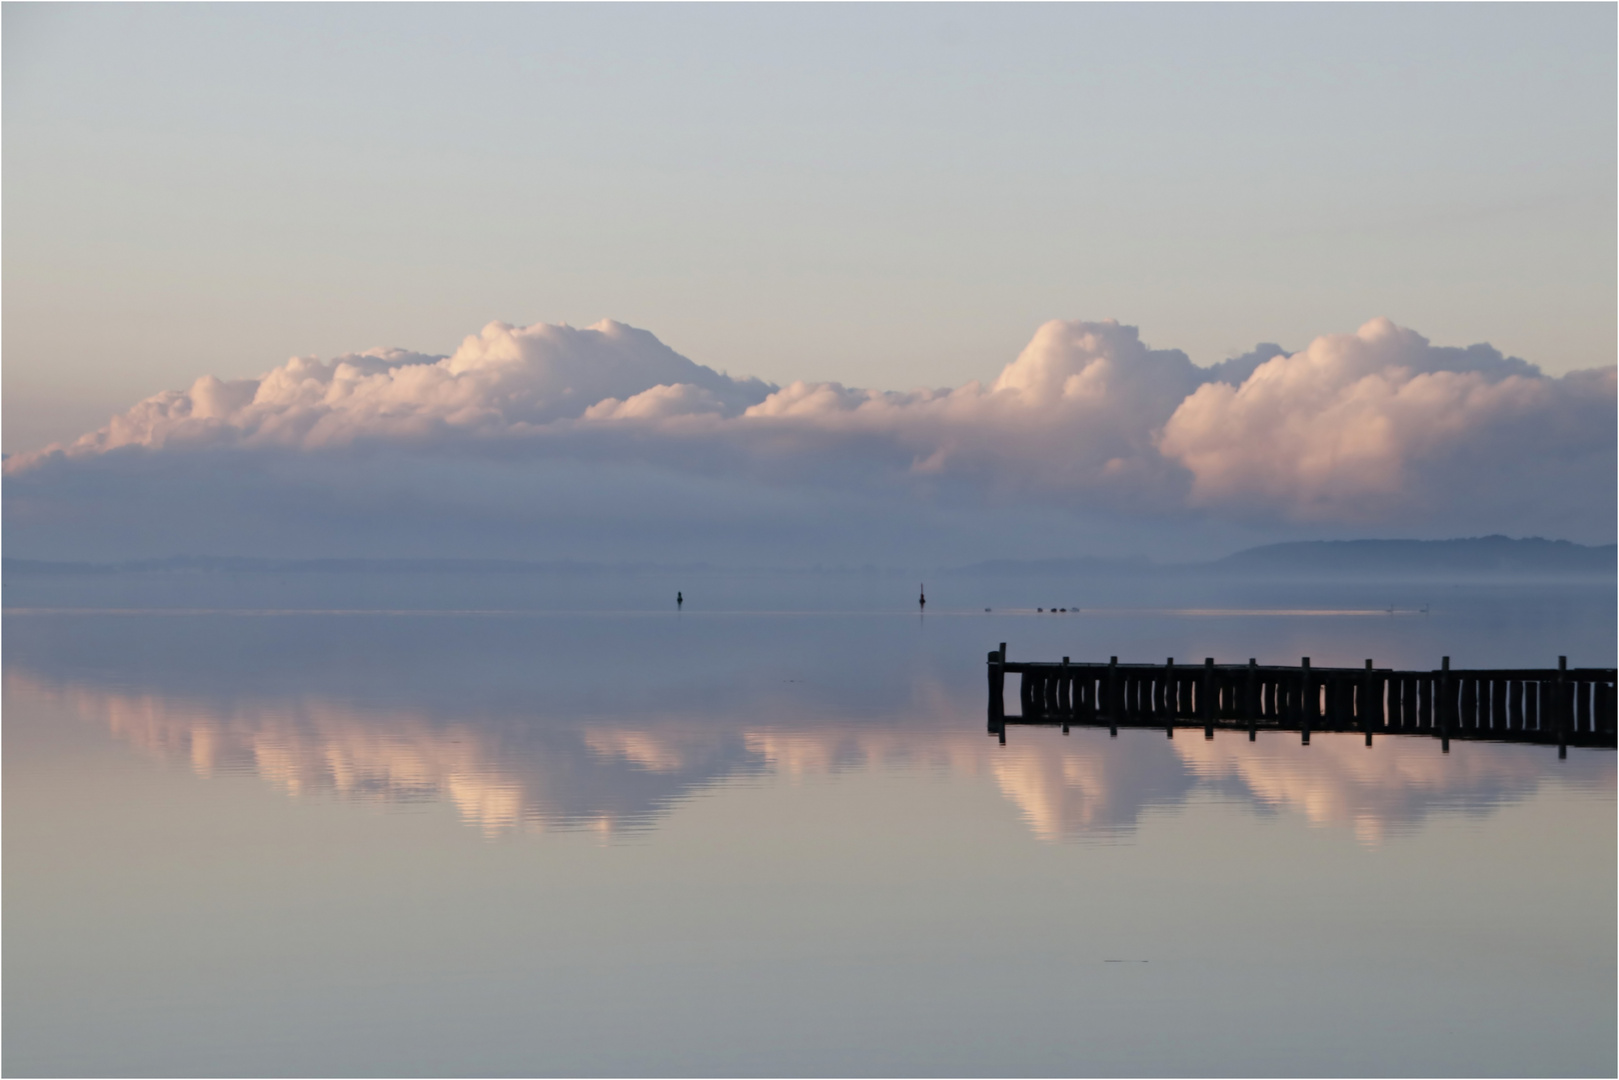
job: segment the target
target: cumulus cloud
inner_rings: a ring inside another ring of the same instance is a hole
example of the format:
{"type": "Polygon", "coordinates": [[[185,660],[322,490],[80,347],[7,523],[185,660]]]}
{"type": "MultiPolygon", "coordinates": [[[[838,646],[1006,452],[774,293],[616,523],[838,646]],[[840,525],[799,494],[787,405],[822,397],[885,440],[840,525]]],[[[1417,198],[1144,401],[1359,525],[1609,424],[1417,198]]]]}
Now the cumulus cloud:
{"type": "Polygon", "coordinates": [[[1260,365],[1241,384],[1205,383],[1180,404],[1165,426],[1157,447],[1192,472],[1191,501],[1196,505],[1277,508],[1306,519],[1375,521],[1394,512],[1420,510],[1422,503],[1484,497],[1512,473],[1527,469],[1575,498],[1591,496],[1589,484],[1613,486],[1615,371],[1607,368],[1550,380],[1522,360],[1507,358],[1486,346],[1461,349],[1436,348],[1417,333],[1377,318],[1353,334],[1325,335],[1297,354],[1278,356],[1260,365]]]}
{"type": "MultiPolygon", "coordinates": [[[[443,358],[391,349],[342,356],[328,362],[298,356],[258,379],[226,381],[205,374],[187,391],[168,391],[145,400],[101,429],[58,449],[70,457],[89,456],[128,446],[156,449],[187,449],[212,445],[287,446],[316,450],[369,440],[428,445],[470,437],[519,437],[555,421],[589,415],[594,419],[622,416],[657,418],[700,411],[735,415],[774,389],[756,379],[733,379],[679,355],[648,332],[608,320],[587,329],[542,324],[521,328],[497,322],[466,338],[454,354],[443,358]]],[[[8,466],[22,469],[42,455],[26,455],[8,466]]]]}
{"type": "Polygon", "coordinates": [[[961,508],[1033,507],[1068,515],[1116,514],[1317,527],[1351,524],[1405,532],[1509,531],[1611,539],[1614,518],[1615,372],[1610,368],[1553,378],[1486,345],[1440,348],[1413,331],[1376,318],[1354,333],[1322,336],[1297,353],[1270,344],[1212,368],[1198,367],[1181,351],[1149,348],[1135,328],[1112,322],[1048,322],[992,382],[894,392],[804,380],[782,387],[720,373],[679,355],[649,333],[609,321],[587,328],[492,323],[446,358],[384,349],[330,359],[295,358],[255,380],[198,379],[190,389],[156,395],[75,442],[8,459],[8,526],[32,519],[59,480],[64,490],[109,467],[124,477],[224,468],[234,476],[352,470],[355,453],[479,474],[420,513],[466,512],[468,500],[521,501],[539,474],[578,468],[653,470],[652,487],[713,484],[754,493],[862,492],[889,505],[909,499],[961,508]]]}

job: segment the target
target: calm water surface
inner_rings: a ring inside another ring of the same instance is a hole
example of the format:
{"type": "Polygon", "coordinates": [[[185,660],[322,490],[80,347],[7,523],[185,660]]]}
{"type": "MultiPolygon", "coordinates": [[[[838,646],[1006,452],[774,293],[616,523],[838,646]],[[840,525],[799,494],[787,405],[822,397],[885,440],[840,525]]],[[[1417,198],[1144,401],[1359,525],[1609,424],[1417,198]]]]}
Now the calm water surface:
{"type": "Polygon", "coordinates": [[[1427,616],[1387,612],[1355,590],[1298,588],[1289,593],[1202,595],[1062,616],[958,611],[751,611],[415,613],[16,611],[4,621],[4,1068],[10,1074],[1614,1074],[1616,1063],[1614,753],[1517,746],[1397,738],[1245,736],[1011,728],[1004,748],[985,734],[983,656],[1004,639],[1015,657],[1287,663],[1411,665],[1615,663],[1613,589],[1451,589],[1427,616]]]}

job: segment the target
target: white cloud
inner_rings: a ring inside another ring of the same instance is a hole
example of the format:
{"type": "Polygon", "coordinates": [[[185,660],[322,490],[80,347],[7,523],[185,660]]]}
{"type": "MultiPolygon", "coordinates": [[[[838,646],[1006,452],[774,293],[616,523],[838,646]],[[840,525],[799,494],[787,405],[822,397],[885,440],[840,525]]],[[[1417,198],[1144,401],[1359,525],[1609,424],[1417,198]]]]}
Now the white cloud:
{"type": "Polygon", "coordinates": [[[1540,473],[1542,482],[1575,498],[1588,497],[1587,481],[1613,486],[1615,371],[1610,369],[1550,380],[1528,365],[1486,349],[1438,349],[1416,333],[1377,318],[1353,333],[1324,336],[1299,353],[1268,360],[1239,386],[1207,383],[1181,403],[1163,430],[1158,449],[1193,472],[1191,501],[1201,506],[1275,508],[1297,518],[1342,521],[1376,521],[1398,511],[1417,511],[1423,502],[1486,498],[1514,469],[1540,473]]]}
{"type": "Polygon", "coordinates": [[[587,408],[582,416],[587,420],[628,419],[633,420],[660,420],[680,416],[725,414],[725,404],[710,391],[690,383],[658,385],[631,396],[626,400],[607,398],[587,408]]]}
{"type": "MultiPolygon", "coordinates": [[[[145,400],[101,429],[61,448],[70,457],[92,455],[125,446],[174,449],[225,443],[258,446],[334,447],[369,439],[425,444],[471,437],[512,437],[559,420],[575,418],[619,398],[624,411],[602,415],[661,416],[686,411],[738,413],[773,389],[759,380],[730,378],[680,356],[649,333],[609,320],[587,329],[541,324],[523,328],[492,322],[446,358],[388,349],[348,355],[326,362],[297,356],[259,379],[226,382],[204,375],[187,391],[170,391],[145,400]],[[663,410],[643,394],[660,386],[671,401],[663,410]]],[[[23,467],[39,455],[24,455],[12,468],[23,467]]]]}
{"type": "Polygon", "coordinates": [[[636,489],[702,490],[704,513],[735,516],[724,490],[781,510],[811,492],[861,493],[895,517],[906,500],[969,511],[1022,505],[1069,516],[1149,514],[1158,522],[1214,518],[1268,528],[1355,526],[1419,535],[1502,530],[1610,540],[1614,521],[1615,375],[1613,368],[1552,378],[1485,345],[1446,349],[1380,318],[1351,334],[1324,335],[1296,354],[1269,345],[1215,368],[1199,368],[1181,351],[1149,349],[1134,328],[1111,322],[1048,322],[992,383],[900,393],[799,381],[782,388],[719,373],[682,357],[646,332],[608,321],[587,329],[491,323],[447,358],[383,349],[327,361],[296,357],[257,380],[198,379],[191,389],[156,395],[77,441],[8,459],[8,535],[46,511],[72,518],[71,501],[115,484],[93,480],[103,460],[125,484],[187,487],[157,478],[217,470],[221,483],[307,485],[310,473],[351,471],[357,493],[321,496],[353,506],[385,502],[394,530],[412,515],[472,514],[486,501],[503,520],[543,520],[557,467],[567,466],[567,491],[589,490],[593,468],[609,505],[614,475],[636,475],[636,489]],[[459,478],[452,491],[375,479],[379,469],[416,470],[436,459],[459,478]],[[350,469],[353,453],[369,454],[372,465],[350,469]]]}

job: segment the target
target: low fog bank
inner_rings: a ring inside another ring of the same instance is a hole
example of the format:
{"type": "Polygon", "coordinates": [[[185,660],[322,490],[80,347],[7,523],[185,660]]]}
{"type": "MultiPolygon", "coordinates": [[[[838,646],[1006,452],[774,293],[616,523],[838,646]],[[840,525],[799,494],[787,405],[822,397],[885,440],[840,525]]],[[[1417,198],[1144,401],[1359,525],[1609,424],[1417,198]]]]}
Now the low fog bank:
{"type": "Polygon", "coordinates": [[[1113,555],[1142,552],[1163,560],[1186,560],[1208,550],[1230,552],[1277,536],[1273,529],[1151,509],[1128,511],[1094,502],[992,495],[929,481],[895,489],[889,477],[850,460],[837,476],[764,477],[678,468],[678,463],[578,461],[563,449],[554,457],[489,457],[376,447],[318,454],[283,449],[184,453],[120,450],[83,463],[54,458],[5,477],[5,552],[18,558],[110,562],[202,553],[276,559],[387,558],[792,566],[849,565],[945,566],[996,555],[1035,558],[1076,551],[1113,555]]]}

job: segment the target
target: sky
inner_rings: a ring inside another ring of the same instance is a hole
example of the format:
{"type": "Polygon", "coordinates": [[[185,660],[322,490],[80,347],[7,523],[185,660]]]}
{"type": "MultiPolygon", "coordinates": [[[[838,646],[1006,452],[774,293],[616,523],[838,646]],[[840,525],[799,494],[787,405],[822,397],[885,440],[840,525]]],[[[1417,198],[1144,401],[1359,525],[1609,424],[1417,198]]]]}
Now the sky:
{"type": "Polygon", "coordinates": [[[4,5],[4,428],[7,554],[540,554],[689,552],[805,559],[927,550],[940,557],[1129,552],[1188,554],[1300,536],[1508,534],[1614,539],[1616,13],[1612,5],[1231,6],[4,5]]]}

